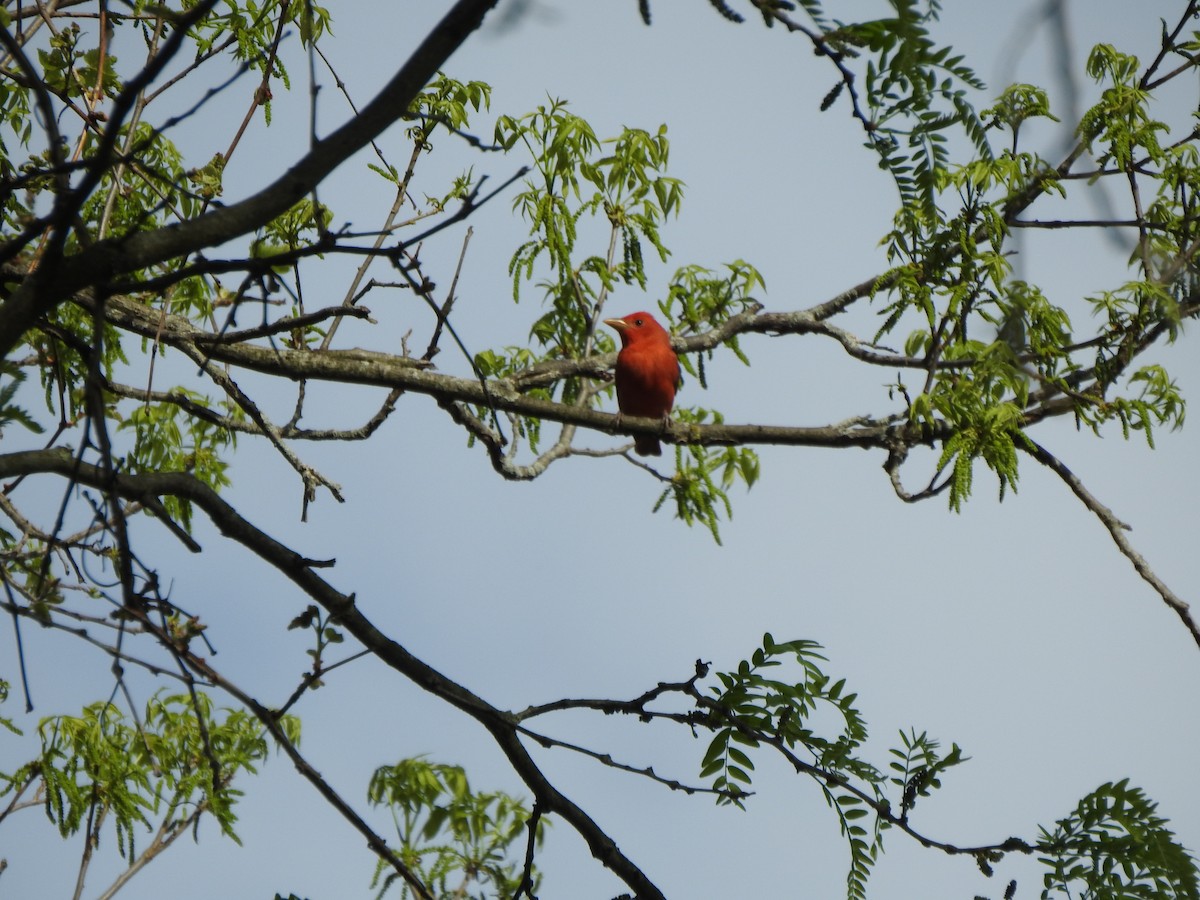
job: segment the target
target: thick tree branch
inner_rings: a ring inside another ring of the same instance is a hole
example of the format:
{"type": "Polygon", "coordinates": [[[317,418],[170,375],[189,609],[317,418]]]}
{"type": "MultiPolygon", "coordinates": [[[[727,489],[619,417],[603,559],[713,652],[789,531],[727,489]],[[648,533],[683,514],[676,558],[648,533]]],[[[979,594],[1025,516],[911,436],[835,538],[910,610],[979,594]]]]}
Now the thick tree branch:
{"type": "Polygon", "coordinates": [[[350,121],[313,146],[309,152],[279,179],[242,201],[210,211],[194,220],[100,242],[27,280],[0,306],[0,357],[6,357],[36,320],[78,291],[92,285],[111,283],[119,276],[214,246],[248,233],[279,216],[310,193],[331,172],[405,115],[414,97],[477,26],[498,0],[458,0],[377,96],[350,121]]]}
{"type": "Polygon", "coordinates": [[[645,900],[664,897],[662,893],[585,811],[559,791],[541,771],[519,739],[516,719],[437,671],[377,629],[356,607],[354,595],[343,595],[313,571],[315,561],[302,556],[252,525],[209,487],[185,472],[131,474],[104,471],[101,467],[78,461],[66,450],[54,449],[0,454],[0,479],[40,473],[53,473],[140,503],[169,494],[192,502],[206,513],[222,534],[242,544],[287,577],[327,611],[336,622],[385,663],[426,690],[476,719],[491,735],[545,812],[562,816],[583,838],[594,856],[645,900]]]}

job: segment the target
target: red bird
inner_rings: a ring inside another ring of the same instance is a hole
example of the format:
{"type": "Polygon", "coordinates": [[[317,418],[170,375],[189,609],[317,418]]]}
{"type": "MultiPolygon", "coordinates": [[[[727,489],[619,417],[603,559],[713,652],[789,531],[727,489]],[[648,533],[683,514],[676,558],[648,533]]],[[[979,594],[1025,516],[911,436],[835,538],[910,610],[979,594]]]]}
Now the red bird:
{"type": "MultiPolygon", "coordinates": [[[[672,349],[668,332],[648,312],[637,312],[621,318],[606,319],[603,323],[618,331],[622,342],[615,369],[615,384],[620,414],[639,417],[668,419],[680,379],[680,369],[677,356],[672,349]]],[[[658,437],[638,435],[634,438],[636,452],[640,455],[662,455],[661,446],[658,437]]]]}

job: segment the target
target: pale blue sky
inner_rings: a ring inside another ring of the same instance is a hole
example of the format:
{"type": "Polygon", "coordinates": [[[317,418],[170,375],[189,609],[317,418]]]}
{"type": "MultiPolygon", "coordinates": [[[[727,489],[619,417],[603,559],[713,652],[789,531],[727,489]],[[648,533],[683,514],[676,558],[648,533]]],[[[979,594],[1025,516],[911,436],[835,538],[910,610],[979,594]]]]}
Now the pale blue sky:
{"type": "MultiPolygon", "coordinates": [[[[505,484],[431,400],[408,395],[389,424],[366,446],[298,445],[300,455],[344,487],[346,505],[322,495],[301,526],[299,479],[271,450],[242,441],[230,495],[255,523],[310,556],[338,558],[330,579],[408,649],[497,704],[517,708],[566,696],[632,697],[662,680],[686,679],[697,656],[726,669],[751,653],[765,632],[824,643],[831,673],[848,678],[873,731],[869,751],[881,766],[898,729],[926,730],[972,756],[915,815],[914,825],[934,838],[966,844],[1035,836],[1101,782],[1126,777],[1148,790],[1188,847],[1200,848],[1200,778],[1193,758],[1200,734],[1194,699],[1200,655],[1187,633],[1060,481],[1023,459],[1020,493],[997,504],[993,478],[981,470],[972,502],[956,516],[939,500],[908,507],[893,496],[877,452],[762,448],[763,480],[748,494],[736,494],[722,547],[652,507],[658,484],[621,460],[566,460],[532,484],[505,484]]],[[[672,260],[652,269],[649,295],[625,288],[609,303],[612,314],[652,307],[676,265],[748,259],[764,273],[768,308],[806,308],[882,270],[879,247],[897,200],[843,106],[816,112],[835,77],[799,37],[726,23],[705,4],[657,0],[653,28],[642,26],[633,3],[539,3],[518,29],[477,33],[447,68],[450,75],[494,84],[492,113],[525,113],[549,96],[564,97],[605,136],[625,125],[670,128],[673,173],[688,184],[681,216],[663,229],[672,260]]],[[[842,895],[848,855],[818,790],[764,755],[748,812],[717,808],[557,751],[537,753],[547,771],[673,899],[842,895]]],[[[242,849],[204,825],[198,847],[184,840],[119,894],[122,899],[301,896],[317,900],[366,896],[374,858],[282,758],[272,759],[240,808],[242,849]]],[[[372,767],[414,754],[467,765],[475,787],[525,793],[483,731],[371,660],[342,669],[296,710],[306,722],[302,751],[360,810],[372,767]]],[[[305,639],[283,627],[308,602],[288,583],[200,522],[196,534],[208,553],[192,558],[150,526],[139,529],[179,604],[204,615],[223,670],[265,703],[281,703],[306,666],[305,639]]],[[[1200,586],[1193,522],[1198,491],[1195,430],[1160,434],[1156,452],[1113,431],[1099,441],[1058,421],[1035,432],[1133,529],[1134,545],[1185,600],[1200,586]]],[[[679,400],[723,409],[728,420],[816,425],[891,409],[883,385],[894,373],[853,365],[831,340],[745,338],[752,368],[725,359],[710,365],[708,396],[690,379],[679,400]]],[[[520,342],[541,309],[534,291],[514,307],[504,266],[526,231],[501,199],[475,219],[455,323],[471,350],[520,342]]],[[[441,4],[330,2],[335,34],[324,49],[361,105],[423,35],[441,4]]],[[[1013,876],[1024,899],[1041,890],[1037,867],[1010,857],[987,882],[969,859],[949,859],[892,833],[873,877],[872,898],[998,896],[1013,876]]],[[[1022,258],[1028,276],[1088,325],[1082,296],[1123,279],[1124,256],[1092,234],[1034,239],[1022,258]]],[[[0,827],[0,897],[69,897],[78,846],[60,847],[42,816],[33,811],[0,827]]],[[[705,741],[636,723],[571,714],[541,727],[693,783],[705,741]]],[[[227,197],[234,199],[302,154],[306,140],[305,64],[293,39],[288,49],[295,96],[277,94],[273,127],[256,122],[226,176],[227,197]]],[[[108,693],[107,663],[63,637],[25,628],[37,716],[71,711],[108,693]]],[[[936,36],[966,53],[993,93],[1025,4],[950,3],[936,36]]],[[[1111,2],[1075,4],[1076,53],[1103,39],[1146,57],[1179,4],[1111,2]]],[[[561,821],[545,842],[543,898],[604,900],[622,891],[561,821]]],[[[381,224],[392,198],[377,176],[347,168],[320,192],[339,217],[364,230],[381,224]]],[[[429,316],[403,293],[368,301],[380,325],[342,331],[343,344],[395,349],[410,326],[423,346],[429,316]]],[[[226,147],[253,87],[246,80],[190,126],[196,162],[226,147]]],[[[520,162],[472,155],[443,136],[414,191],[437,193],[446,178],[471,164],[500,183],[520,162]]],[[[311,389],[308,425],[354,424],[377,400],[352,387],[311,389]]],[[[332,260],[304,272],[310,307],[341,301],[351,262],[332,260]]],[[[1156,351],[1191,397],[1200,386],[1190,333],[1179,346],[1156,351]]],[[[462,231],[432,242],[422,254],[439,282],[448,284],[462,231]]],[[[1016,64],[1017,78],[1055,88],[1040,37],[1016,64]]],[[[343,120],[345,109],[328,78],[319,99],[322,131],[343,120]]],[[[110,835],[85,896],[98,894],[118,862],[110,835]]],[[[1,735],[0,769],[28,755],[24,744],[1,735]]],[[[408,159],[399,127],[381,142],[393,163],[408,159]]],[[[466,371],[449,349],[437,359],[444,371],[466,371]]],[[[3,650],[0,674],[15,682],[10,649],[3,650]]],[[[866,335],[875,325],[872,309],[853,320],[866,335]]],[[[1057,147],[1059,137],[1046,127],[1029,137],[1057,147]]],[[[585,444],[610,447],[616,438],[589,433],[585,444]]],[[[914,464],[909,486],[929,476],[914,464]]]]}

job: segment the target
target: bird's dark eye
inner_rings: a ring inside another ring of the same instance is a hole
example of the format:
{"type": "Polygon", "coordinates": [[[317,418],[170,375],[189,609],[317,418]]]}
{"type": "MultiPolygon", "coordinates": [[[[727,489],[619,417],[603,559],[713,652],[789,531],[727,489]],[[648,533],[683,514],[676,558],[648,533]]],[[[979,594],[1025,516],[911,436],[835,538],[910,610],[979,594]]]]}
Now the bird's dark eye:
{"type": "Polygon", "coordinates": [[[640,318],[639,318],[634,321],[635,326],[640,327],[644,324],[642,319],[640,318]]]}

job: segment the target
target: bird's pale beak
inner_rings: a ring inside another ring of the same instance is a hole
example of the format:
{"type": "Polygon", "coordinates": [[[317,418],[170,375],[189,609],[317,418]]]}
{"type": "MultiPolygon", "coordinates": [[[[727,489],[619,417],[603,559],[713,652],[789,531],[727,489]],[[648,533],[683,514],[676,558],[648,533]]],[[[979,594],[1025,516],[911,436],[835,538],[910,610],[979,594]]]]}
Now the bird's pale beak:
{"type": "Polygon", "coordinates": [[[617,318],[604,319],[602,323],[620,332],[628,328],[628,324],[623,319],[617,318]]]}

